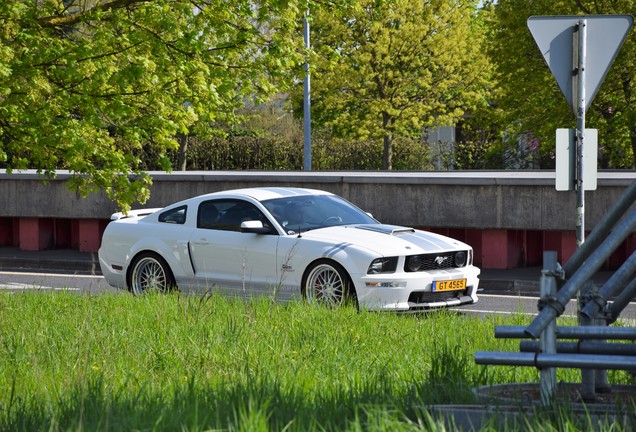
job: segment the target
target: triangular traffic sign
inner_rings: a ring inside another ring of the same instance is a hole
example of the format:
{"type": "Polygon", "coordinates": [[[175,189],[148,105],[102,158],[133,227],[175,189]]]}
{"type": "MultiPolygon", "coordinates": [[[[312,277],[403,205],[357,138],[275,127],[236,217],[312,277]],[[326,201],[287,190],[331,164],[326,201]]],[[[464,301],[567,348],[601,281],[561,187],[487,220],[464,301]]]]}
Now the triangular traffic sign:
{"type": "Polygon", "coordinates": [[[617,54],[633,24],[633,17],[629,15],[581,15],[579,16],[532,16],[527,20],[527,24],[542,54],[559,85],[569,104],[576,113],[576,93],[573,87],[573,77],[575,68],[573,64],[574,34],[575,28],[582,19],[586,19],[587,33],[587,60],[585,66],[585,107],[586,111],[595,96],[617,54]]]}

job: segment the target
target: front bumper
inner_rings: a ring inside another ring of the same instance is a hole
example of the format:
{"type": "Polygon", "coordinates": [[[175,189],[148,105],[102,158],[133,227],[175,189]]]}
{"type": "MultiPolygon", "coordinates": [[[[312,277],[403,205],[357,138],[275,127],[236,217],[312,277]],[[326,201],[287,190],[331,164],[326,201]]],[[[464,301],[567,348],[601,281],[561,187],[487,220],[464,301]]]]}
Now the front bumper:
{"type": "Polygon", "coordinates": [[[414,311],[448,307],[474,303],[478,302],[477,293],[480,270],[474,265],[459,269],[438,270],[409,273],[401,273],[370,275],[364,275],[357,280],[356,291],[360,307],[369,310],[414,311]],[[466,279],[466,289],[436,292],[432,292],[432,283],[438,281],[466,279]]]}

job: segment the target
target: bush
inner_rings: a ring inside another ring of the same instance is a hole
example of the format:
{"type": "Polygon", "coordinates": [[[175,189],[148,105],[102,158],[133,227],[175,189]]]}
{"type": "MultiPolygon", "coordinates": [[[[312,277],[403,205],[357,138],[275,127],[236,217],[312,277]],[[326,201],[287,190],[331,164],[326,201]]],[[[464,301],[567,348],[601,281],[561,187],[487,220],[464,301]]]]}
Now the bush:
{"type": "MultiPolygon", "coordinates": [[[[275,136],[243,136],[216,137],[204,140],[193,137],[189,138],[187,165],[187,170],[303,170],[303,141],[275,136]]],[[[336,139],[313,139],[312,144],[312,168],[316,170],[381,170],[382,158],[383,145],[381,141],[359,141],[336,139]]],[[[432,169],[429,155],[428,145],[417,140],[402,138],[394,142],[394,170],[423,170],[432,169]]],[[[174,167],[177,166],[178,152],[170,156],[174,167]]]]}

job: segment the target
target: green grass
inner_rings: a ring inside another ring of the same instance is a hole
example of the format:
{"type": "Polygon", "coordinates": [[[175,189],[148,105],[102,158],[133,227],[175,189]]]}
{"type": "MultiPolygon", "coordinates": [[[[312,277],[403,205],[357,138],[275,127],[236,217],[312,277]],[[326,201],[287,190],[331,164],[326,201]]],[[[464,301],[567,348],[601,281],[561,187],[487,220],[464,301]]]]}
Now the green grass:
{"type": "MultiPolygon", "coordinates": [[[[134,297],[128,295],[82,296],[65,293],[0,294],[0,430],[226,430],[230,431],[381,430],[445,430],[445,426],[429,414],[427,405],[475,402],[472,389],[480,385],[511,382],[537,382],[539,373],[533,368],[475,366],[473,355],[476,350],[518,351],[518,340],[494,340],[494,325],[527,325],[527,317],[479,319],[444,310],[422,315],[358,312],[351,308],[333,310],[297,302],[282,304],[265,299],[245,301],[220,297],[192,297],[175,294],[134,297]]],[[[580,381],[578,371],[559,370],[560,381],[580,381]]],[[[622,374],[611,374],[614,380],[627,380],[622,374]]]]}

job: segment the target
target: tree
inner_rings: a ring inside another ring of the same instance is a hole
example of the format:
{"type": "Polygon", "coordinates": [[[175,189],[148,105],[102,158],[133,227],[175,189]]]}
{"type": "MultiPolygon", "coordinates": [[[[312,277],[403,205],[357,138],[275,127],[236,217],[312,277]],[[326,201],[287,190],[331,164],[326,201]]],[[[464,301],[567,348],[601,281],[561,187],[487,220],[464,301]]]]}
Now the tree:
{"type": "MultiPolygon", "coordinates": [[[[575,127],[576,121],[572,110],[567,103],[535,43],[527,26],[527,18],[533,15],[587,15],[625,13],[634,10],[636,3],[632,0],[619,0],[611,2],[600,2],[584,0],[570,1],[501,0],[490,6],[494,13],[490,25],[493,31],[489,51],[492,60],[496,65],[496,74],[501,87],[494,102],[498,108],[498,121],[510,139],[523,135],[531,135],[539,139],[544,161],[554,159],[555,129],[575,127]]],[[[636,152],[636,49],[632,36],[628,36],[598,93],[587,111],[586,127],[599,129],[600,167],[619,168],[636,167],[634,159],[636,152]]]]}
{"type": "Polygon", "coordinates": [[[57,169],[68,169],[74,174],[73,185],[83,194],[102,189],[126,211],[136,199],[143,204],[148,197],[149,175],[143,171],[142,154],[154,155],[157,167],[169,171],[171,167],[166,153],[178,148],[178,139],[191,133],[213,134],[215,122],[232,123],[238,108],[247,100],[258,102],[286,85],[295,67],[302,63],[302,39],[298,37],[299,11],[294,1],[266,0],[257,1],[243,0],[5,0],[0,3],[0,166],[9,170],[33,168],[51,178],[57,169]]]}
{"type": "Polygon", "coordinates": [[[315,12],[312,23],[312,45],[317,55],[312,61],[312,119],[316,124],[330,128],[334,136],[358,139],[382,139],[384,147],[382,169],[392,169],[393,161],[392,147],[395,137],[421,137],[423,128],[451,124],[466,112],[485,103],[488,90],[489,65],[482,52],[483,34],[477,15],[477,0],[437,0],[423,1],[401,0],[355,0],[350,8],[331,11],[324,9],[315,12]]]}

